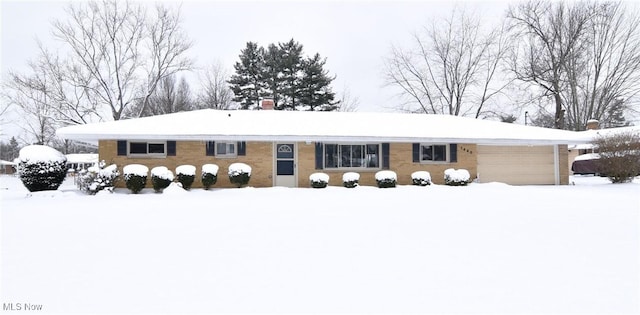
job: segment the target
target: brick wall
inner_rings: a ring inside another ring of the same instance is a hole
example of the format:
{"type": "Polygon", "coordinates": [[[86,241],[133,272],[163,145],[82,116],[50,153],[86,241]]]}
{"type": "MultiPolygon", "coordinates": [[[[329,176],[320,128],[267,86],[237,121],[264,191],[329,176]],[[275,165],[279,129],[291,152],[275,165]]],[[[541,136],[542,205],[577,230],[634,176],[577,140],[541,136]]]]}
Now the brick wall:
{"type": "MultiPolygon", "coordinates": [[[[208,163],[216,164],[220,167],[218,181],[213,188],[235,187],[229,183],[227,175],[228,166],[232,163],[242,162],[252,166],[252,175],[249,185],[255,187],[271,187],[273,183],[273,142],[246,142],[246,156],[239,156],[235,158],[219,158],[205,155],[205,141],[178,141],[176,145],[176,156],[171,156],[164,158],[140,158],[121,156],[117,156],[117,141],[100,141],[99,146],[100,159],[104,159],[108,163],[116,163],[121,171],[123,166],[127,164],[142,164],[150,168],[157,166],[166,166],[175,173],[175,169],[178,165],[189,164],[196,166],[197,170],[196,177],[193,187],[198,188],[202,187],[199,177],[201,172],[201,165],[208,163]]],[[[412,143],[390,143],[390,169],[398,174],[398,185],[411,185],[411,173],[421,170],[430,172],[433,182],[437,184],[444,184],[444,170],[450,168],[461,169],[467,169],[473,178],[478,172],[477,167],[478,157],[476,144],[457,144],[457,163],[444,163],[424,164],[412,162],[412,143]]],[[[315,143],[298,142],[297,169],[299,187],[309,187],[309,176],[315,172],[323,172],[330,175],[330,186],[342,186],[342,175],[348,170],[315,170],[315,143]]],[[[569,184],[568,150],[566,145],[559,145],[560,184],[569,184]]],[[[379,169],[372,170],[358,170],[361,185],[370,186],[375,186],[375,174],[379,169]]],[[[118,187],[124,187],[124,183],[120,182],[118,187]]],[[[151,187],[149,182],[147,187],[151,187]]]]}
{"type": "MultiPolygon", "coordinates": [[[[273,160],[272,162],[272,144],[268,142],[246,142],[246,156],[240,156],[233,158],[220,158],[212,156],[206,156],[205,145],[205,141],[177,141],[176,146],[176,156],[169,156],[161,158],[144,158],[121,156],[117,156],[117,141],[111,141],[103,140],[99,142],[99,158],[109,164],[116,163],[122,175],[122,168],[128,164],[141,164],[147,166],[150,171],[153,167],[160,166],[165,166],[175,173],[176,166],[187,164],[196,166],[196,179],[192,187],[201,189],[202,185],[200,179],[202,165],[209,163],[219,165],[218,180],[213,188],[236,187],[230,184],[227,174],[228,166],[233,163],[238,162],[246,163],[252,167],[252,173],[249,185],[256,187],[272,187],[273,160]]],[[[124,182],[120,181],[117,187],[125,187],[124,182]]],[[[150,177],[146,187],[151,187],[150,177]]]]}
{"type": "MultiPolygon", "coordinates": [[[[412,162],[412,143],[390,143],[390,170],[396,172],[398,179],[398,184],[403,185],[409,185],[412,183],[411,174],[416,171],[427,171],[431,173],[432,181],[436,184],[444,184],[444,170],[451,168],[459,169],[463,168],[468,170],[472,177],[476,174],[476,144],[457,144],[457,163],[444,163],[424,164],[412,162]]],[[[299,187],[309,187],[309,176],[315,172],[322,172],[328,174],[330,178],[329,186],[342,186],[342,175],[348,170],[333,170],[327,169],[319,170],[315,170],[315,144],[298,143],[298,183],[299,187]]],[[[375,174],[379,169],[372,170],[357,170],[356,172],[360,174],[360,185],[367,186],[376,186],[375,174]]]]}

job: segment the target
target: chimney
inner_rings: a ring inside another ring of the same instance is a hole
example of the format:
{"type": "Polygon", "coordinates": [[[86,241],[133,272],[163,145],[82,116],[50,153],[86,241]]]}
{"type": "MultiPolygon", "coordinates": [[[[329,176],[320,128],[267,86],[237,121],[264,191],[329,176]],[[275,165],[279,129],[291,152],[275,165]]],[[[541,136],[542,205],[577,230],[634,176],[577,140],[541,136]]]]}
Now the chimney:
{"type": "Polygon", "coordinates": [[[272,98],[264,98],[262,99],[261,108],[263,110],[273,110],[274,108],[274,102],[272,98]]]}
{"type": "Polygon", "coordinates": [[[594,119],[589,119],[586,123],[586,130],[595,130],[599,129],[599,121],[594,119]]]}

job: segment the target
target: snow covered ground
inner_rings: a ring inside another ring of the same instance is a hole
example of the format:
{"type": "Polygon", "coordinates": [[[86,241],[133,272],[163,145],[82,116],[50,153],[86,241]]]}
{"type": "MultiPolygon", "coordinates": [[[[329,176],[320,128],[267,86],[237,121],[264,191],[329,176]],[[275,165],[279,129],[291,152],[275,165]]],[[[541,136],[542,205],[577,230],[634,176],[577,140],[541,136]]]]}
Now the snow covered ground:
{"type": "Polygon", "coordinates": [[[341,313],[469,313],[639,313],[640,255],[639,229],[640,182],[614,185],[599,177],[572,177],[570,186],[509,186],[501,183],[473,184],[467,187],[430,186],[381,189],[372,187],[311,189],[267,188],[220,189],[183,191],[178,186],[156,195],[149,187],[139,195],[129,195],[125,189],[112,194],[82,195],[68,180],[59,191],[29,194],[15,177],[0,176],[2,247],[1,301],[4,306],[42,305],[45,312],[170,313],[204,312],[284,313],[288,312],[341,313]]]}

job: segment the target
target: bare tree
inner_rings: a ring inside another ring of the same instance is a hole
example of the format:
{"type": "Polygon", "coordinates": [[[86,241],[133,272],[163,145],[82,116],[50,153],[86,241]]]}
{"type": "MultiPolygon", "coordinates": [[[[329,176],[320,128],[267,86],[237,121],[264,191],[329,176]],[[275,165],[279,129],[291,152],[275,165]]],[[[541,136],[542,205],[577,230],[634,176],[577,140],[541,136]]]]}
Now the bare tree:
{"type": "Polygon", "coordinates": [[[9,72],[9,79],[3,83],[3,94],[14,103],[23,109],[31,103],[19,103],[26,98],[16,98],[15,95],[45,95],[47,100],[46,106],[50,106],[47,110],[52,116],[48,117],[61,125],[84,124],[99,119],[98,107],[96,102],[89,98],[89,92],[85,87],[89,79],[76,69],[71,68],[62,62],[59,57],[51,53],[39,44],[40,54],[34,61],[29,62],[29,71],[25,73],[9,72]]]}
{"type": "Polygon", "coordinates": [[[228,74],[221,64],[217,60],[206,67],[200,74],[201,89],[198,95],[197,104],[197,108],[203,109],[206,108],[220,109],[224,110],[232,108],[233,103],[233,94],[227,82],[229,78],[228,74]]]}
{"type": "Polygon", "coordinates": [[[566,105],[567,121],[571,124],[570,129],[581,130],[585,128],[587,120],[592,119],[600,120],[605,125],[615,125],[621,117],[615,117],[612,112],[620,113],[630,109],[634,105],[631,101],[640,91],[640,33],[640,16],[637,11],[627,10],[622,3],[604,2],[597,3],[592,18],[585,31],[587,37],[580,53],[574,53],[565,66],[565,70],[568,74],[569,93],[564,98],[566,105]]]}
{"type": "Polygon", "coordinates": [[[148,98],[152,95],[160,80],[165,77],[190,67],[190,61],[182,54],[192,45],[180,27],[179,14],[172,14],[168,9],[158,5],[156,9],[156,15],[149,19],[143,6],[126,1],[105,0],[71,4],[68,9],[69,21],[56,21],[53,25],[53,36],[63,42],[71,51],[71,57],[67,61],[67,69],[71,69],[88,80],[72,83],[81,86],[89,91],[87,98],[107,108],[114,120],[122,119],[127,115],[138,117],[148,104],[148,98]],[[138,112],[127,111],[135,102],[141,100],[142,105],[138,112]]]}
{"type": "MultiPolygon", "coordinates": [[[[178,81],[175,75],[171,75],[163,78],[158,84],[153,94],[147,98],[148,105],[144,107],[144,110],[141,110],[141,116],[153,116],[192,110],[193,108],[193,102],[191,92],[187,81],[183,78],[178,81]]],[[[141,100],[134,109],[138,111],[143,105],[141,100]]]]}
{"type": "Polygon", "coordinates": [[[360,105],[360,100],[357,96],[353,96],[350,89],[346,86],[345,86],[340,96],[339,101],[340,107],[339,105],[338,111],[345,112],[354,112],[358,110],[358,106],[360,105]]]}
{"type": "Polygon", "coordinates": [[[487,33],[482,33],[479,19],[462,11],[454,10],[449,18],[441,21],[436,21],[430,26],[424,28],[424,32],[414,34],[413,39],[415,47],[409,50],[393,47],[386,64],[385,76],[389,85],[399,87],[407,100],[405,110],[419,112],[480,117],[488,101],[503,90],[511,81],[496,78],[507,50],[508,41],[502,26],[498,27],[487,33]],[[411,105],[418,104],[417,110],[411,105]]]}
{"type": "Polygon", "coordinates": [[[49,95],[47,92],[48,78],[36,75],[33,76],[13,77],[11,81],[3,85],[3,91],[2,96],[9,104],[16,105],[17,111],[21,118],[20,126],[34,141],[34,143],[47,145],[50,144],[55,137],[55,130],[59,125],[54,118],[54,110],[49,104],[49,95]],[[25,88],[25,86],[29,86],[34,88],[25,88]]]}

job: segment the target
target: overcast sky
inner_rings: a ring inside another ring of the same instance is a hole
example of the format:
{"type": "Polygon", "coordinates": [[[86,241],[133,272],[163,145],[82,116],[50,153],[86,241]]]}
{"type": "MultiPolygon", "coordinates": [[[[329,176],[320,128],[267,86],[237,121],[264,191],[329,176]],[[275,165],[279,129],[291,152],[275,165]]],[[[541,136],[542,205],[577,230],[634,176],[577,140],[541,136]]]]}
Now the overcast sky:
{"type": "MultiPolygon", "coordinates": [[[[435,19],[447,16],[456,5],[478,12],[488,24],[501,20],[509,1],[466,1],[455,3],[448,1],[217,1],[198,1],[166,2],[170,5],[181,6],[183,26],[195,44],[189,53],[201,67],[217,59],[231,72],[241,50],[249,40],[264,46],[273,43],[288,41],[291,37],[303,45],[305,55],[319,54],[327,59],[326,70],[337,77],[333,84],[334,91],[340,94],[345,87],[361,101],[357,111],[389,111],[399,103],[392,88],[384,87],[383,64],[392,44],[407,46],[411,33],[430,23],[435,19]]],[[[60,45],[51,39],[51,21],[66,18],[64,9],[70,2],[48,1],[1,1],[0,3],[1,17],[1,69],[3,79],[9,69],[18,70],[24,69],[27,61],[37,55],[36,37],[49,47],[60,45]]],[[[3,134],[9,134],[13,129],[4,121],[3,134]]]]}

